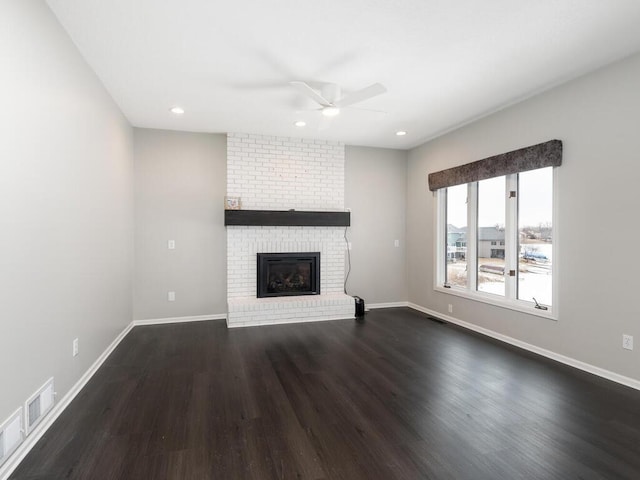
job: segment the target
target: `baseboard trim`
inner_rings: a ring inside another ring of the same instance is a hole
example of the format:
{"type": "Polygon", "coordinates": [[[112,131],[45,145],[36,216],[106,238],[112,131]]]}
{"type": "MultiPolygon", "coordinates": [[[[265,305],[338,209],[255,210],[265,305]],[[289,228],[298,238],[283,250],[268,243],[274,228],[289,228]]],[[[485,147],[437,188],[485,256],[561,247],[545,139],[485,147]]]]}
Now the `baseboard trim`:
{"type": "Polygon", "coordinates": [[[165,318],[153,319],[133,320],[133,326],[161,325],[162,324],[179,323],[196,322],[200,321],[217,320],[226,319],[227,315],[225,314],[213,314],[209,315],[192,316],[178,317],[171,317],[165,318]]]}
{"type": "Polygon", "coordinates": [[[403,302],[393,302],[381,303],[365,304],[366,309],[378,309],[389,308],[408,307],[409,303],[405,301],[403,302]]]}
{"type": "Polygon", "coordinates": [[[589,373],[640,391],[640,381],[587,363],[519,340],[483,327],[473,324],[439,312],[434,311],[416,304],[409,302],[408,307],[421,312],[484,335],[553,360],[589,373]]]}
{"type": "Polygon", "coordinates": [[[7,480],[9,477],[36,444],[56,420],[93,376],[112,352],[113,352],[134,326],[133,321],[124,328],[124,329],[66,394],[55,404],[50,412],[43,419],[40,423],[24,440],[0,468],[0,480],[7,480]]]}

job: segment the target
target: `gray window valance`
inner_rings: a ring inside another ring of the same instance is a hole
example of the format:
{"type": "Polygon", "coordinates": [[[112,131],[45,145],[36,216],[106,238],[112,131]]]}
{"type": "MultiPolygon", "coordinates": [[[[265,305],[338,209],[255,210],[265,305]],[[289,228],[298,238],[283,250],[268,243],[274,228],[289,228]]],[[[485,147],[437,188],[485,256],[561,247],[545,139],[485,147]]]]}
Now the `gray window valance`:
{"type": "Polygon", "coordinates": [[[562,140],[551,140],[546,142],[505,153],[497,155],[463,165],[432,173],[428,175],[429,189],[433,191],[443,188],[526,171],[552,166],[560,166],[562,162],[562,140]]]}

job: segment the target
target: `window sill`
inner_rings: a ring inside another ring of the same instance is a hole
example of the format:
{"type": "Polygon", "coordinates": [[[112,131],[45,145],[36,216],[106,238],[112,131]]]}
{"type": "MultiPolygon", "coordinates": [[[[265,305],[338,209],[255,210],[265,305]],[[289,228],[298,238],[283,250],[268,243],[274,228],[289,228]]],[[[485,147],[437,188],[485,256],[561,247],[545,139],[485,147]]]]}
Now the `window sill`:
{"type": "Polygon", "coordinates": [[[515,311],[556,321],[558,320],[558,316],[554,310],[541,310],[529,305],[525,302],[504,300],[494,295],[476,292],[472,292],[454,287],[449,288],[445,288],[441,286],[437,286],[433,289],[438,292],[453,295],[472,300],[515,311]]]}

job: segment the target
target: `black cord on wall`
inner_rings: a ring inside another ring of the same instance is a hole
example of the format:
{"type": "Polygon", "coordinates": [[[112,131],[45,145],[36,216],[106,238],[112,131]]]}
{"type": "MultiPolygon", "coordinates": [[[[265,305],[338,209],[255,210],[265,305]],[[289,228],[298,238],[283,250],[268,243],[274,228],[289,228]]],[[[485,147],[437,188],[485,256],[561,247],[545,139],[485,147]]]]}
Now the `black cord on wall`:
{"type": "Polygon", "coordinates": [[[349,242],[347,236],[347,231],[348,227],[347,226],[345,227],[344,236],[346,246],[348,263],[348,268],[347,273],[345,277],[344,285],[343,289],[345,294],[349,294],[347,292],[347,283],[351,269],[351,264],[350,253],[349,242]]]}

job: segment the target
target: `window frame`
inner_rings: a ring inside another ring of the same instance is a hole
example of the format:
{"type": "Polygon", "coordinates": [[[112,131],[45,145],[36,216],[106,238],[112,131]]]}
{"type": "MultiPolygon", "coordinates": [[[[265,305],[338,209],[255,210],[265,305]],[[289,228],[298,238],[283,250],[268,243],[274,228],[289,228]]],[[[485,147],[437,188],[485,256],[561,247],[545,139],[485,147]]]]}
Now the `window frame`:
{"type": "Polygon", "coordinates": [[[466,289],[453,285],[445,286],[446,272],[447,227],[446,222],[446,187],[434,191],[436,215],[434,214],[436,238],[434,253],[434,291],[456,296],[552,320],[559,320],[559,264],[557,252],[559,251],[560,229],[558,225],[558,214],[559,204],[557,167],[552,167],[552,215],[553,235],[552,250],[553,254],[552,273],[552,305],[546,310],[536,309],[534,302],[517,299],[518,269],[518,248],[519,244],[518,221],[518,205],[517,198],[519,194],[517,173],[506,175],[505,263],[505,271],[516,269],[515,277],[505,276],[505,297],[483,292],[477,290],[477,227],[478,205],[478,182],[467,183],[467,229],[474,235],[467,235],[467,268],[469,272],[466,289]],[[516,199],[510,200],[506,192],[517,191],[516,199]]]}

